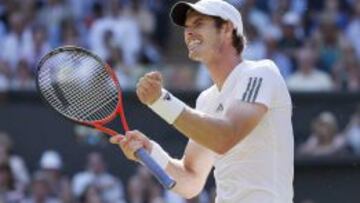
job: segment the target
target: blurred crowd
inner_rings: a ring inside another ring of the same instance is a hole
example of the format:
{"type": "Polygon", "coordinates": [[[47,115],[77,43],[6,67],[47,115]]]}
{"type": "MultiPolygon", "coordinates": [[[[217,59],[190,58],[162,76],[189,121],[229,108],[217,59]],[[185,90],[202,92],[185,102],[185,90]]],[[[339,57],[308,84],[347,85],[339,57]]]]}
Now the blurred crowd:
{"type": "MultiPolygon", "coordinates": [[[[169,8],[176,1],[154,0],[0,0],[0,91],[15,90],[34,90],[34,72],[38,59],[51,49],[65,45],[75,45],[84,47],[93,51],[106,61],[115,69],[124,89],[133,89],[138,78],[145,72],[155,69],[162,71],[166,76],[167,87],[180,90],[203,89],[212,84],[203,66],[185,62],[172,62],[170,55],[177,52],[171,49],[182,43],[172,36],[175,27],[169,25],[169,8]]],[[[258,59],[269,58],[276,62],[291,91],[346,91],[355,92],[360,90],[360,4],[360,0],[228,0],[242,12],[247,42],[247,47],[243,55],[247,59],[258,59]]]]}
{"type": "Polygon", "coordinates": [[[168,35],[168,29],[163,19],[166,11],[166,1],[162,0],[86,0],[0,0],[0,46],[1,50],[0,57],[0,90],[34,90],[34,73],[38,60],[47,52],[57,47],[67,45],[75,45],[90,49],[111,65],[116,71],[124,89],[134,87],[134,82],[143,69],[155,64],[160,66],[162,59],[162,51],[168,35]]]}
{"type": "Polygon", "coordinates": [[[162,186],[158,183],[146,168],[139,164],[136,169],[128,179],[126,183],[116,176],[108,169],[106,161],[100,151],[93,151],[88,153],[83,171],[78,171],[71,176],[64,172],[64,165],[63,158],[61,154],[55,150],[45,150],[39,158],[36,170],[30,172],[23,158],[13,153],[13,145],[10,135],[4,132],[0,132],[0,202],[3,203],[212,203],[214,199],[214,191],[208,192],[205,190],[198,196],[190,200],[186,200],[172,192],[163,190],[162,186]]]}

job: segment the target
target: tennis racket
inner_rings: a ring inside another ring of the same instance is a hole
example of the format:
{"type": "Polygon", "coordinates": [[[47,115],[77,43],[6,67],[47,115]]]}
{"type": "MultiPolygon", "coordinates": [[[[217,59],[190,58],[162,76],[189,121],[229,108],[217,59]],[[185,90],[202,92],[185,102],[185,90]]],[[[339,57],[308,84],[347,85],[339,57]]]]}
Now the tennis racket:
{"type": "MultiPolygon", "coordinates": [[[[64,46],[56,49],[46,54],[40,61],[37,68],[36,77],[36,84],[42,98],[56,111],[66,118],[77,123],[95,128],[111,136],[120,134],[115,131],[104,126],[119,116],[124,130],[128,131],[129,129],[123,108],[120,84],[111,67],[102,61],[98,56],[83,48],[72,46],[64,46]]],[[[166,189],[170,189],[175,185],[175,181],[162,169],[148,153],[145,149],[141,148],[135,152],[135,156],[146,166],[166,189]]]]}

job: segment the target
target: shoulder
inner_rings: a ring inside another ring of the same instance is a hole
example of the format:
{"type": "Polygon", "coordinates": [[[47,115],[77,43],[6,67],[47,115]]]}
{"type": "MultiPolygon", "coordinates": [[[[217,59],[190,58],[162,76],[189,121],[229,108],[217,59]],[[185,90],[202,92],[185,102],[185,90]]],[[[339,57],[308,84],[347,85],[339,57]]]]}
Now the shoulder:
{"type": "Polygon", "coordinates": [[[282,86],[286,87],[286,85],[285,81],[280,72],[279,69],[275,63],[271,60],[265,59],[266,60],[252,61],[246,61],[242,71],[239,71],[238,77],[239,81],[244,82],[247,84],[262,83],[268,87],[272,87],[276,86],[277,87],[282,86]]]}
{"type": "Polygon", "coordinates": [[[277,67],[273,61],[269,60],[261,60],[259,61],[245,61],[240,68],[242,70],[238,72],[237,79],[236,87],[238,95],[236,95],[240,100],[249,102],[254,103],[260,103],[265,105],[270,108],[275,106],[282,105],[284,102],[289,103],[289,97],[287,89],[286,84],[277,67]]]}
{"type": "Polygon", "coordinates": [[[265,60],[253,61],[245,61],[245,67],[242,72],[241,70],[241,75],[245,75],[264,76],[281,76],[280,72],[277,66],[272,60],[266,59],[265,60]]]}

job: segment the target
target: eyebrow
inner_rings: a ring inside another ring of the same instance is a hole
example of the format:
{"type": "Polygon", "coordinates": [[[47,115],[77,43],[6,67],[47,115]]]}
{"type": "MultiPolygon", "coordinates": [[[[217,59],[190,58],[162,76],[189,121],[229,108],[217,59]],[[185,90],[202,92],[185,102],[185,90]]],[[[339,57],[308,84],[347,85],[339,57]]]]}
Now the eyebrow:
{"type": "MultiPolygon", "coordinates": [[[[189,23],[191,24],[195,24],[199,22],[204,20],[201,16],[197,16],[199,17],[196,17],[196,19],[189,23]]],[[[187,22],[185,22],[184,26],[187,27],[190,25],[185,23],[187,22]]]]}

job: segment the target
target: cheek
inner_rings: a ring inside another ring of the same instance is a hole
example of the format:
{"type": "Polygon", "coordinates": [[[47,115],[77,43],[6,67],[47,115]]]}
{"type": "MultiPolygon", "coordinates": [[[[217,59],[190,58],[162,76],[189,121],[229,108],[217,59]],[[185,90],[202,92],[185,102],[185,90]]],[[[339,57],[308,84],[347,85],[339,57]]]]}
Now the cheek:
{"type": "Polygon", "coordinates": [[[211,34],[213,35],[209,35],[207,42],[208,46],[211,47],[211,50],[215,51],[219,49],[221,46],[221,40],[219,36],[217,35],[211,34]]]}

